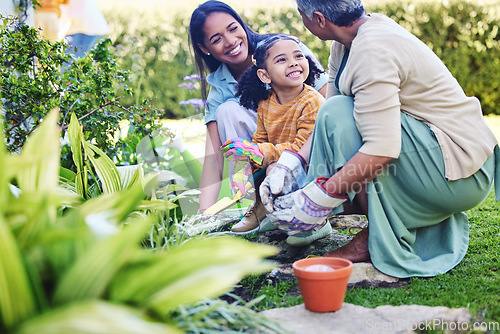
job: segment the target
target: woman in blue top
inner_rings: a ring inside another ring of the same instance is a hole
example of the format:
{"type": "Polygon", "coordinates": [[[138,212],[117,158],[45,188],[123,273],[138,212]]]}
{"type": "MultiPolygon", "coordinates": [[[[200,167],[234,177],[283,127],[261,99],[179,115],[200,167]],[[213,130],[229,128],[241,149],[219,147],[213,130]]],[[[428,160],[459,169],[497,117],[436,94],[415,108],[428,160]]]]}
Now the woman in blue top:
{"type": "MultiPolygon", "coordinates": [[[[206,77],[206,84],[202,79],[202,98],[206,99],[205,122],[207,129],[205,155],[203,169],[200,182],[200,212],[215,203],[219,194],[223,177],[223,154],[220,150],[220,146],[228,139],[239,137],[251,141],[256,128],[256,112],[242,107],[239,103],[239,99],[235,96],[237,82],[241,76],[252,64],[252,56],[258,42],[270,35],[260,35],[253,31],[230,6],[222,2],[210,0],[200,5],[192,14],[189,29],[189,36],[195,59],[197,70],[202,77],[206,77]],[[210,90],[207,96],[207,82],[210,86],[210,90]]],[[[323,74],[316,82],[315,87],[324,97],[326,90],[327,74],[323,74]]],[[[322,68],[309,50],[303,45],[305,54],[311,55],[318,65],[322,68]]]]}

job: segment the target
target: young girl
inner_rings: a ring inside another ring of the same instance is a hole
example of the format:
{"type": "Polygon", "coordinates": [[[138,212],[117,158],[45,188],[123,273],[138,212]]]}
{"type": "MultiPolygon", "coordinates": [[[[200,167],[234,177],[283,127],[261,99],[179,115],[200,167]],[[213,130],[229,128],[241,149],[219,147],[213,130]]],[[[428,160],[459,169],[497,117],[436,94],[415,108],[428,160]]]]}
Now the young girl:
{"type": "MultiPolygon", "coordinates": [[[[253,65],[243,74],[237,88],[237,94],[240,98],[240,104],[248,109],[257,110],[257,128],[251,143],[241,138],[230,139],[222,146],[221,150],[226,152],[225,156],[232,156],[236,160],[249,159],[255,169],[264,169],[279,159],[283,151],[288,150],[297,152],[312,133],[317,112],[324,100],[323,96],[310,86],[323,71],[318,68],[309,56],[305,56],[296,38],[286,35],[274,35],[258,43],[253,56],[253,65]]],[[[249,207],[243,219],[232,228],[232,232],[241,233],[247,233],[256,230],[267,213],[258,196],[255,203],[249,207]]],[[[254,183],[259,183],[257,178],[254,183]]],[[[254,186],[258,190],[258,184],[254,186]]]]}
{"type": "MultiPolygon", "coordinates": [[[[252,64],[252,56],[257,44],[268,36],[259,34],[251,29],[233,9],[224,2],[210,0],[201,4],[193,11],[189,27],[189,38],[195,61],[195,66],[200,77],[206,78],[206,82],[202,80],[202,98],[206,99],[205,116],[204,121],[207,127],[205,155],[200,183],[200,211],[205,210],[216,202],[221,190],[223,175],[227,170],[223,171],[224,162],[222,153],[218,148],[228,139],[238,137],[251,141],[256,128],[256,111],[239,106],[239,100],[236,96],[236,86],[242,75],[252,64]],[[210,89],[207,95],[208,85],[210,89]]],[[[325,94],[328,75],[324,72],[319,79],[315,81],[314,88],[325,94]]],[[[301,44],[306,55],[310,55],[315,59],[312,53],[305,45],[301,44]]],[[[319,62],[315,60],[319,67],[319,62]]]]}

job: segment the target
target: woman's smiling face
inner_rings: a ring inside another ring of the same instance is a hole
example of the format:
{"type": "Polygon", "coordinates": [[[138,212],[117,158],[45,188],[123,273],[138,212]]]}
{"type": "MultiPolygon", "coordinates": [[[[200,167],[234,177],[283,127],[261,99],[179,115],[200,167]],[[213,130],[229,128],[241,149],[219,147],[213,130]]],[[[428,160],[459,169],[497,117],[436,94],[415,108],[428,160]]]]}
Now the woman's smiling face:
{"type": "Polygon", "coordinates": [[[232,16],[226,13],[220,12],[216,12],[209,15],[205,21],[204,30],[204,45],[199,45],[200,49],[205,53],[209,53],[220,62],[225,63],[230,67],[235,68],[247,61],[249,56],[248,51],[248,37],[242,25],[232,16]]]}

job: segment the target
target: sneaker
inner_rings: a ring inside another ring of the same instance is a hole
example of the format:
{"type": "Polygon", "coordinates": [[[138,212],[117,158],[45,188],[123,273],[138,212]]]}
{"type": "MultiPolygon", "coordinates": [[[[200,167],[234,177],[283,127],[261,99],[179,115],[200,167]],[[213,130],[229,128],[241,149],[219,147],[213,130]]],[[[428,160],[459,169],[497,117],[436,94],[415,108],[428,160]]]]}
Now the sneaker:
{"type": "Polygon", "coordinates": [[[266,216],[268,212],[260,201],[256,201],[250,206],[248,208],[241,221],[236,224],[230,229],[233,234],[247,234],[255,232],[259,230],[259,226],[262,221],[266,216]]]}
{"type": "Polygon", "coordinates": [[[261,222],[259,226],[258,232],[261,233],[278,229],[279,227],[278,220],[272,216],[271,215],[267,215],[261,222]]]}
{"type": "Polygon", "coordinates": [[[312,230],[305,232],[289,236],[286,241],[288,245],[293,246],[303,246],[308,245],[315,241],[329,235],[332,231],[331,223],[327,222],[321,227],[317,227],[312,230]]]}

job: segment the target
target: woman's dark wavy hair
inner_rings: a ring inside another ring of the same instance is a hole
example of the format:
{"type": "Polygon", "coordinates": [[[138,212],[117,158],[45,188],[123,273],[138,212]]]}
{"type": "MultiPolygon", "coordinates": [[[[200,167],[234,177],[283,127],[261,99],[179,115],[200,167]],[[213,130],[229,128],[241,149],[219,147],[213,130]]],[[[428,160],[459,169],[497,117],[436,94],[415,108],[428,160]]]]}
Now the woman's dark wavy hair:
{"type": "MultiPolygon", "coordinates": [[[[221,62],[217,60],[211,55],[204,54],[198,46],[198,44],[204,45],[203,41],[204,39],[204,27],[207,17],[214,13],[225,13],[230,15],[242,26],[246,33],[248,41],[249,54],[253,54],[257,43],[267,36],[265,35],[260,35],[251,29],[233,9],[228,5],[222,2],[214,0],[210,0],[200,5],[193,11],[189,26],[189,40],[192,50],[194,53],[194,60],[199,75],[204,79],[210,73],[214,72],[221,64],[221,62]]],[[[207,85],[205,80],[201,80],[201,86],[202,98],[206,100],[207,94],[207,85]]]]}
{"type": "MultiPolygon", "coordinates": [[[[292,40],[299,43],[298,39],[292,36],[281,34],[276,34],[268,37],[258,44],[253,55],[254,66],[252,66],[243,74],[238,83],[236,96],[240,98],[240,105],[248,109],[257,110],[259,102],[268,98],[271,94],[271,90],[259,78],[257,74],[258,69],[265,69],[265,61],[269,54],[268,50],[280,40],[292,40]]],[[[312,58],[306,55],[309,65],[309,74],[304,83],[309,85],[313,85],[315,81],[324,71],[320,69],[312,59],[312,58]]]]}

